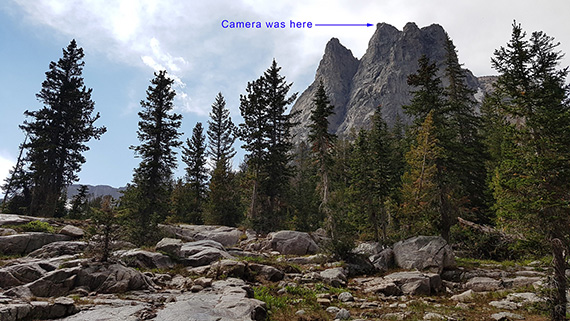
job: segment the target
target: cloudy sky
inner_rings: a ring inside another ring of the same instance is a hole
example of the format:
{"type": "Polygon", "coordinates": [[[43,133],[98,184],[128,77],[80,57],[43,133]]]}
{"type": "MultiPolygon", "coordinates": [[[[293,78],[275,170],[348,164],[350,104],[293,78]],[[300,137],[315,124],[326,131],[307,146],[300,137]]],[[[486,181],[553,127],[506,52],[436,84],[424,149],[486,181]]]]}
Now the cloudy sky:
{"type": "Polygon", "coordinates": [[[80,177],[83,184],[123,186],[131,180],[132,170],[139,162],[128,147],[138,143],[136,136],[139,104],[155,70],[166,69],[176,80],[176,109],[184,116],[182,130],[188,138],[196,122],[205,122],[216,93],[223,92],[235,121],[239,122],[239,95],[244,92],[248,81],[258,78],[275,57],[288,81],[294,82],[293,90],[301,92],[313,81],[315,71],[327,41],[335,36],[359,58],[363,55],[375,27],[316,27],[309,29],[223,29],[220,21],[309,21],[313,23],[389,23],[400,29],[410,20],[421,27],[436,23],[444,27],[456,44],[461,62],[477,76],[493,74],[490,64],[490,58],[494,50],[508,42],[513,20],[520,22],[526,31],[542,30],[562,43],[560,49],[570,53],[570,21],[568,17],[570,2],[566,0],[533,1],[529,0],[510,1],[362,0],[271,1],[237,0],[186,1],[174,0],[3,0],[0,5],[0,180],[4,178],[18,156],[18,146],[25,137],[18,127],[24,120],[23,111],[41,108],[35,97],[40,88],[50,61],[57,61],[71,39],[75,39],[86,53],[84,75],[86,86],[93,88],[93,98],[101,115],[98,125],[105,125],[109,131],[98,141],[93,141],[80,177]]]}

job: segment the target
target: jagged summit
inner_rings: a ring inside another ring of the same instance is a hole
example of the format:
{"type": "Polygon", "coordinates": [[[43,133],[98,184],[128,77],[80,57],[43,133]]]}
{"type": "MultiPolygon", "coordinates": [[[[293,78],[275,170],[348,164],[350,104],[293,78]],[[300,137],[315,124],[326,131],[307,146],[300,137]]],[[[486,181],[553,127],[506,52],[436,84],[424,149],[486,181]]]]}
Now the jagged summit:
{"type": "Polygon", "coordinates": [[[315,75],[315,80],[301,95],[296,102],[294,106],[305,106],[299,109],[299,114],[296,119],[301,125],[293,129],[298,139],[307,139],[308,131],[304,129],[309,122],[310,112],[314,95],[317,89],[319,81],[323,81],[326,90],[332,105],[335,106],[335,114],[331,116],[330,123],[337,127],[342,123],[345,113],[344,107],[348,102],[351,87],[351,83],[359,65],[359,60],[353,56],[352,52],[341,44],[337,38],[333,38],[326,44],[324,55],[320,62],[315,75]]]}
{"type": "MultiPolygon", "coordinates": [[[[349,137],[352,131],[368,126],[371,116],[378,105],[382,105],[384,118],[390,126],[399,115],[404,121],[408,121],[402,111],[401,105],[409,103],[410,96],[407,76],[416,72],[418,67],[417,61],[424,54],[439,66],[443,66],[446,54],[445,47],[446,33],[442,26],[434,24],[420,29],[414,22],[408,22],[401,31],[388,23],[379,23],[369,42],[367,50],[360,60],[354,57],[351,51],[342,45],[338,39],[332,38],[326,45],[324,54],[316,72],[315,80],[302,94],[293,106],[292,111],[298,113],[294,120],[300,123],[293,131],[297,143],[307,138],[310,112],[312,108],[312,100],[319,81],[322,80],[331,102],[335,107],[335,114],[330,119],[330,131],[342,137],[349,137]]],[[[466,69],[468,84],[475,89],[479,87],[476,77],[466,69]]],[[[439,75],[443,78],[443,69],[439,75]]]]}

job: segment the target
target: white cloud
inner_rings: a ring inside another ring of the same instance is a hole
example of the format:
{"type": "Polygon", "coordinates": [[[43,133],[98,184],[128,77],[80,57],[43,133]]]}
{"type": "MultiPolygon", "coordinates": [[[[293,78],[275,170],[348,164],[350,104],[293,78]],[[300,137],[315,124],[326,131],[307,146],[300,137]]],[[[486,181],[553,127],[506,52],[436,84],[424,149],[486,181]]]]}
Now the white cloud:
{"type": "Polygon", "coordinates": [[[458,48],[461,61],[477,75],[491,74],[490,58],[494,49],[505,44],[510,35],[510,25],[513,19],[519,20],[527,31],[543,30],[563,43],[562,52],[570,52],[570,34],[564,32],[570,27],[565,13],[570,11],[570,1],[558,0],[540,5],[531,0],[521,0],[516,5],[489,0],[475,2],[434,0],[427,1],[405,0],[370,1],[366,0],[341,1],[317,0],[309,2],[241,0],[195,1],[163,0],[117,0],[113,1],[87,0],[66,1],[60,0],[12,0],[22,8],[29,21],[55,30],[64,35],[77,38],[82,46],[99,51],[113,60],[151,70],[166,69],[176,82],[178,95],[177,103],[182,111],[206,115],[217,92],[228,91],[228,106],[236,113],[239,93],[243,93],[247,81],[255,79],[270,65],[272,58],[276,58],[288,80],[295,81],[294,90],[302,91],[311,82],[326,43],[332,37],[336,37],[358,57],[363,56],[375,27],[361,28],[314,27],[310,29],[269,30],[265,29],[222,29],[219,23],[224,19],[239,21],[311,21],[315,23],[370,23],[387,22],[400,29],[409,21],[416,22],[420,28],[437,22],[447,30],[458,48]]]}

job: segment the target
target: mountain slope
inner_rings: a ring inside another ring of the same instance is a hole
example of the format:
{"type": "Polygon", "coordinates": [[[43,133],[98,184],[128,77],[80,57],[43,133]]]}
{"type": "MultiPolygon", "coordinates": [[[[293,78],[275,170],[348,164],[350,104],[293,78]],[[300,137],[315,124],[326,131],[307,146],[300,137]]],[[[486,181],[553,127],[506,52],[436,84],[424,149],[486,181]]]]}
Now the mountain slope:
{"type": "MultiPolygon", "coordinates": [[[[417,61],[424,54],[440,68],[439,76],[444,78],[444,69],[446,32],[440,25],[435,24],[419,29],[415,23],[408,23],[401,31],[386,23],[380,23],[370,41],[366,52],[360,60],[356,59],[348,49],[341,45],[337,38],[331,39],[325,48],[325,52],[317,70],[314,81],[302,94],[292,108],[292,113],[296,113],[293,119],[300,124],[294,128],[295,142],[299,142],[307,137],[310,112],[312,108],[312,100],[318,84],[322,80],[331,102],[335,107],[335,114],[330,119],[330,131],[344,138],[350,137],[351,133],[369,125],[370,117],[378,105],[382,105],[383,117],[390,126],[400,117],[405,122],[409,121],[403,113],[402,105],[409,103],[411,89],[407,84],[407,76],[416,72],[418,67],[417,61]]],[[[468,85],[474,89],[479,87],[477,79],[470,71],[466,70],[468,85]]]]}

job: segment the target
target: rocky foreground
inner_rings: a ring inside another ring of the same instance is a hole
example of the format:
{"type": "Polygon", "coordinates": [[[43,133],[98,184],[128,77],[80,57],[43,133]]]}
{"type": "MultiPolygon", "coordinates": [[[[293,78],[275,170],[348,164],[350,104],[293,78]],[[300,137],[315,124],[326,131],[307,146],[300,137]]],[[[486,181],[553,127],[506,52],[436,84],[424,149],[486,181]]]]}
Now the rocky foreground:
{"type": "Polygon", "coordinates": [[[450,246],[440,237],[418,236],[395,244],[387,250],[374,243],[360,243],[351,259],[344,262],[336,262],[320,251],[325,236],[318,232],[310,234],[292,231],[279,231],[262,238],[252,232],[221,226],[166,225],[160,226],[166,237],[153,248],[139,249],[125,242],[117,242],[112,261],[99,263],[93,256],[93,245],[80,227],[34,217],[0,214],[0,321],[45,319],[78,320],[349,320],[547,320],[543,313],[545,300],[541,295],[547,277],[540,262],[532,262],[527,266],[468,263],[463,259],[458,264],[450,246]],[[54,227],[53,232],[17,232],[18,227],[34,221],[44,221],[54,227]]]}

